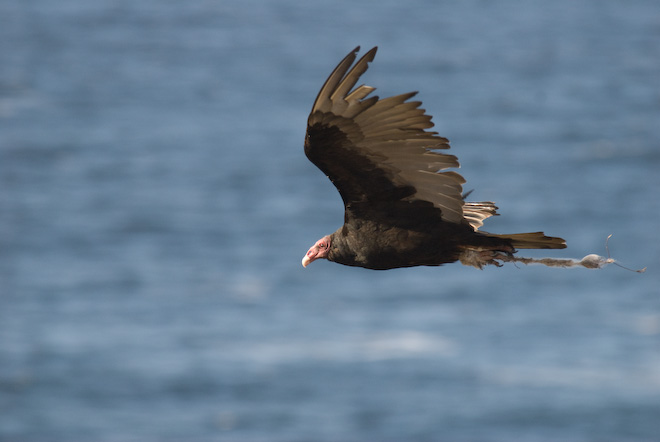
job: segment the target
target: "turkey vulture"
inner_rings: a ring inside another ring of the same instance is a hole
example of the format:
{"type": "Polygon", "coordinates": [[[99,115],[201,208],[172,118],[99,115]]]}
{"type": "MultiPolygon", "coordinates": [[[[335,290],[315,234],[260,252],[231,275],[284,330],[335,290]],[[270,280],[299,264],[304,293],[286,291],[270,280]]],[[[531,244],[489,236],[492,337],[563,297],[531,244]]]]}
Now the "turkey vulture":
{"type": "Polygon", "coordinates": [[[364,85],[353,88],[375,56],[377,48],[373,48],[354,64],[359,46],[343,59],[330,75],[319,92],[309,116],[304,148],[306,156],[332,181],[343,199],[345,210],[344,225],[335,232],[320,239],[308,250],[301,263],[304,267],[320,257],[342,264],[380,270],[416,266],[436,266],[457,261],[478,268],[488,264],[501,265],[500,261],[513,261],[517,249],[560,249],[566,247],[564,239],[546,236],[541,232],[510,234],[494,234],[478,231],[485,219],[496,214],[497,207],[491,202],[466,202],[462,191],[463,177],[456,172],[444,169],[460,167],[456,157],[439,151],[449,149],[449,141],[428,129],[432,127],[431,116],[426,114],[419,101],[409,101],[417,92],[380,99],[376,96],[368,97],[375,88],[364,85]]]}

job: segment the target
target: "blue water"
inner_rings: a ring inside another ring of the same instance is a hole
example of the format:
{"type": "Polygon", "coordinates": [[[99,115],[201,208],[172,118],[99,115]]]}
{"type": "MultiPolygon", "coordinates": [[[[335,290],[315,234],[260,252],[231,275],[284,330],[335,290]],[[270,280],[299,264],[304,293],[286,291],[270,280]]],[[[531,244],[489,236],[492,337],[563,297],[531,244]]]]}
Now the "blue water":
{"type": "Polygon", "coordinates": [[[5,441],[643,441],[660,441],[660,197],[660,4],[656,1],[431,1],[331,2],[246,0],[167,2],[162,1],[4,0],[0,2],[0,440],[5,441]],[[567,239],[568,250],[526,253],[530,256],[581,257],[590,253],[605,254],[605,238],[611,233],[610,252],[626,266],[649,268],[642,276],[613,266],[598,271],[509,265],[480,271],[459,265],[378,272],[318,262],[303,270],[299,261],[309,246],[342,223],[342,205],[335,189],[301,152],[306,118],[317,91],[334,65],[356,45],[381,47],[365,79],[383,96],[417,89],[440,133],[450,139],[475,200],[496,200],[502,216],[489,220],[485,229],[501,233],[540,230],[567,239]]]}

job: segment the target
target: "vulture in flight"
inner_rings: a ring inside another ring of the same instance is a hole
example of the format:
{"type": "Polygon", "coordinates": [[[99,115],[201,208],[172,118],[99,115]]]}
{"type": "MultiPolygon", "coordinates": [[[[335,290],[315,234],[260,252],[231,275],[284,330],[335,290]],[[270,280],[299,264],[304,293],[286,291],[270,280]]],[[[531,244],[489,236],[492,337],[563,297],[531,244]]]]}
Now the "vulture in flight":
{"type": "Polygon", "coordinates": [[[345,209],[344,224],[337,231],[318,240],[304,256],[301,264],[305,267],[315,260],[322,258],[342,264],[380,270],[416,266],[436,266],[457,261],[479,268],[489,264],[500,266],[500,262],[530,260],[513,256],[517,249],[561,249],[566,247],[564,239],[546,236],[542,232],[507,234],[492,234],[479,230],[485,219],[496,214],[497,207],[491,202],[466,202],[462,187],[464,179],[458,172],[446,170],[459,167],[456,156],[446,153],[450,142],[429,129],[434,125],[419,101],[410,101],[417,93],[413,92],[382,99],[369,95],[375,88],[364,85],[354,87],[375,56],[377,48],[373,48],[355,63],[359,46],[344,58],[329,76],[318,94],[309,116],[304,146],[305,154],[333,183],[341,195],[345,209]]]}

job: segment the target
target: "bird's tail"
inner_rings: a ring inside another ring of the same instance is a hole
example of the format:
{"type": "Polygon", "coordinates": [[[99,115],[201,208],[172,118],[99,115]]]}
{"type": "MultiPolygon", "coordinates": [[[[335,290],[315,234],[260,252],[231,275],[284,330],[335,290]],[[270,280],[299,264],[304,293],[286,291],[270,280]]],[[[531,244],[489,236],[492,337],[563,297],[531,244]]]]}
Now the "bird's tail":
{"type": "Polygon", "coordinates": [[[487,235],[509,240],[514,248],[519,249],[561,249],[566,248],[566,243],[564,239],[557,237],[551,237],[547,236],[542,232],[531,232],[529,233],[507,234],[489,234],[487,235]]]}

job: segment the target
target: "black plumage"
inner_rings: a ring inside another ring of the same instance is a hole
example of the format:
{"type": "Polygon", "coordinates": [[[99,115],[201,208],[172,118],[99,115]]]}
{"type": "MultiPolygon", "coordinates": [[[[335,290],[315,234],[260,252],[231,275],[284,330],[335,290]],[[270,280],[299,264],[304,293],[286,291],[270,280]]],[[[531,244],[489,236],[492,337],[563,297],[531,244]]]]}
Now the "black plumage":
{"type": "Polygon", "coordinates": [[[321,258],[347,265],[376,269],[386,269],[424,265],[434,266],[457,261],[480,268],[487,264],[498,264],[503,257],[511,256],[517,249],[566,248],[564,239],[545,236],[542,232],[502,235],[479,232],[484,219],[496,214],[497,207],[491,202],[465,202],[462,193],[463,176],[445,169],[459,167],[457,157],[440,151],[450,149],[448,140],[429,130],[434,125],[418,101],[410,101],[417,93],[409,93],[383,99],[368,96],[375,89],[364,85],[354,88],[357,82],[375,56],[377,47],[372,49],[354,64],[359,47],[346,56],[327,79],[316,99],[309,117],[305,143],[305,152],[310,161],[326,174],[339,191],[345,206],[344,225],[335,232],[320,239],[303,258],[304,267],[317,258],[321,258]]]}

